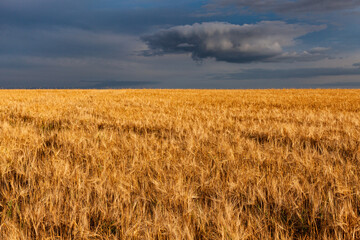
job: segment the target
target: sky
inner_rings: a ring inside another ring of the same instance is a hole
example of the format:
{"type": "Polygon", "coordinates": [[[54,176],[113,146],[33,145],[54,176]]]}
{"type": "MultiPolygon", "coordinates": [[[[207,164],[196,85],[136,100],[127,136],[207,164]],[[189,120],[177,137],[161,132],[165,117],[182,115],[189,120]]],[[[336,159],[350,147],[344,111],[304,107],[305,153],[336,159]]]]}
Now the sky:
{"type": "Polygon", "coordinates": [[[224,89],[301,88],[360,88],[360,0],[181,0],[175,1],[161,0],[0,0],[0,88],[59,89],[148,88],[224,89]]]}

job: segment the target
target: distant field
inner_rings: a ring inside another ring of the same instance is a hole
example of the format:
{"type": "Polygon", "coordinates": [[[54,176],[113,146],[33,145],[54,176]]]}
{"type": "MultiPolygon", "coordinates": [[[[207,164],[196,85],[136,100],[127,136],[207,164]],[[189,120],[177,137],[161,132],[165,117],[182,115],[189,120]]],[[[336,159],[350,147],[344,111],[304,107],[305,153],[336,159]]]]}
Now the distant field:
{"type": "Polygon", "coordinates": [[[83,90],[38,90],[1,90],[0,95],[0,239],[249,239],[360,239],[360,90],[83,90]]]}

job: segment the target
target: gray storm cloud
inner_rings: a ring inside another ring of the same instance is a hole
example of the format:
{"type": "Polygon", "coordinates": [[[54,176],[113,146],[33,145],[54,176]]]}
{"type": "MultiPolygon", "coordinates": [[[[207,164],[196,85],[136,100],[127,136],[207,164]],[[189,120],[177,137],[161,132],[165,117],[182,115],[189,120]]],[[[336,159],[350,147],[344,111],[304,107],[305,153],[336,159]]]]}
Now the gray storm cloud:
{"type": "Polygon", "coordinates": [[[290,61],[306,59],[306,61],[311,60],[312,56],[319,58],[319,51],[311,52],[307,52],[305,59],[303,53],[297,54],[296,52],[290,54],[283,51],[283,48],[295,45],[295,39],[311,32],[319,31],[327,27],[323,25],[316,26],[295,24],[290,24],[280,21],[263,21],[256,24],[250,24],[238,25],[221,22],[214,22],[196,23],[192,25],[177,26],[157,32],[151,35],[143,36],[142,40],[148,45],[149,49],[143,53],[148,56],[169,54],[186,53],[190,53],[194,60],[200,60],[208,58],[213,58],[219,61],[238,63],[281,61],[290,61]]]}
{"type": "Polygon", "coordinates": [[[226,80],[233,79],[242,80],[246,79],[248,80],[265,79],[269,80],[270,79],[281,79],[302,78],[306,78],[328,76],[360,76],[360,69],[352,68],[296,68],[294,69],[247,69],[237,73],[223,74],[212,76],[213,79],[228,79],[226,80]]]}
{"type": "Polygon", "coordinates": [[[299,12],[297,13],[318,12],[324,12],[344,10],[348,9],[352,9],[360,6],[360,0],[295,0],[297,1],[291,0],[215,0],[207,6],[213,7],[233,5],[237,6],[241,8],[246,8],[255,11],[273,11],[283,13],[292,13],[299,12]]]}

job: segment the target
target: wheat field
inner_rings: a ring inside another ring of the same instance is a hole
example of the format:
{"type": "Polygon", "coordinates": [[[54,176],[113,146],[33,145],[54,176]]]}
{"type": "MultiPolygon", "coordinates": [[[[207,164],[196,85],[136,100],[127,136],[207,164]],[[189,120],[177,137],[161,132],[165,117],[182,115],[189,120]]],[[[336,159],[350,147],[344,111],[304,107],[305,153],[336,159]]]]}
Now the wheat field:
{"type": "Polygon", "coordinates": [[[0,90],[0,239],[210,239],[360,239],[360,90],[0,90]]]}

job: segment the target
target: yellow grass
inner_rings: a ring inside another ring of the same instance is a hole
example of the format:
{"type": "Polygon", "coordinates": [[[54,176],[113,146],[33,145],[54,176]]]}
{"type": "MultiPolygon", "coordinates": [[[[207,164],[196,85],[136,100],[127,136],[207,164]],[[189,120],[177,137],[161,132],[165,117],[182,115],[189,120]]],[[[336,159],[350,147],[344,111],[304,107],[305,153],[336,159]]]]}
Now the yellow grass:
{"type": "Polygon", "coordinates": [[[360,239],[360,90],[243,90],[226,91],[194,90],[169,90],[13,91],[2,90],[0,94],[0,239],[360,239]]]}

